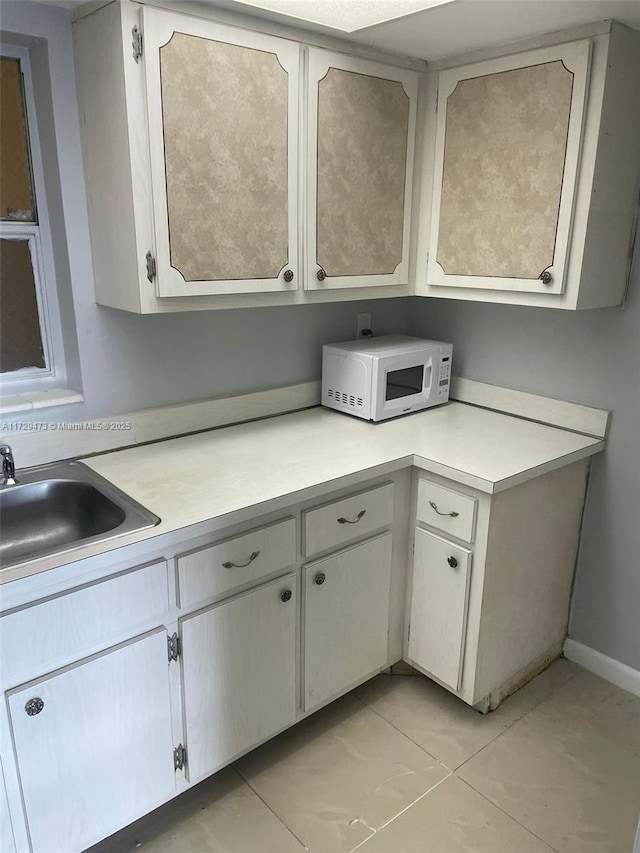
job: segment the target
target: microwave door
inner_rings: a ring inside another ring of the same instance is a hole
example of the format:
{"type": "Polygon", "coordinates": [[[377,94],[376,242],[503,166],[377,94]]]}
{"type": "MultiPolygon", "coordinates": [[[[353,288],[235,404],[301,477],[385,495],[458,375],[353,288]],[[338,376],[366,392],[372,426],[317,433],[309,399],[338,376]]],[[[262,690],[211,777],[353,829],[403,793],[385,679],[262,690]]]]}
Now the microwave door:
{"type": "Polygon", "coordinates": [[[429,365],[418,365],[387,371],[385,385],[385,402],[407,398],[423,392],[430,394],[432,379],[432,368],[430,363],[429,365]]]}
{"type": "Polygon", "coordinates": [[[388,360],[384,366],[380,365],[376,411],[376,420],[395,416],[405,412],[417,410],[431,404],[435,381],[433,360],[431,356],[417,362],[403,357],[388,360]]]}

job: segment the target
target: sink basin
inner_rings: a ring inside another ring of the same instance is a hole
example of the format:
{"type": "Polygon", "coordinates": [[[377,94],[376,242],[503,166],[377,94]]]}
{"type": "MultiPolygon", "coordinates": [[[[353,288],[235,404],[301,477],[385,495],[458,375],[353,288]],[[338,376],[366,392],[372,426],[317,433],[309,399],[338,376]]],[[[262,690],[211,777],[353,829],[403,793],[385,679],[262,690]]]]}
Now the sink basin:
{"type": "Polygon", "coordinates": [[[28,560],[61,552],[89,542],[99,541],[151,527],[159,523],[160,519],[81,463],[71,462],[43,466],[17,472],[18,485],[0,488],[0,565],[6,567],[28,560]]]}

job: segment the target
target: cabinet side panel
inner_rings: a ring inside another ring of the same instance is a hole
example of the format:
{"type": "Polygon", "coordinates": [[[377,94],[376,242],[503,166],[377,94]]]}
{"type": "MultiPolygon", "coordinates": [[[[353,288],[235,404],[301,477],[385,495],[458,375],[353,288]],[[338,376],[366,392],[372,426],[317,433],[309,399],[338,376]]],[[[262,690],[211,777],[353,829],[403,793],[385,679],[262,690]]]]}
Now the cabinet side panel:
{"type": "Polygon", "coordinates": [[[101,304],[139,313],[141,309],[138,283],[132,182],[125,88],[124,61],[134,61],[133,57],[124,55],[121,34],[121,8],[119,3],[113,3],[73,24],[76,75],[80,110],[81,131],[95,286],[96,301],[101,304]]]}
{"type": "Polygon", "coordinates": [[[474,696],[477,701],[505,682],[564,638],[568,621],[570,593],[579,539],[580,522],[586,487],[586,461],[582,460],[497,495],[492,499],[484,584],[477,668],[474,696]]]}
{"type": "Polygon", "coordinates": [[[640,33],[614,24],[610,37],[606,79],[586,237],[578,308],[592,308],[619,304],[623,298],[628,274],[640,178],[640,33]]]}

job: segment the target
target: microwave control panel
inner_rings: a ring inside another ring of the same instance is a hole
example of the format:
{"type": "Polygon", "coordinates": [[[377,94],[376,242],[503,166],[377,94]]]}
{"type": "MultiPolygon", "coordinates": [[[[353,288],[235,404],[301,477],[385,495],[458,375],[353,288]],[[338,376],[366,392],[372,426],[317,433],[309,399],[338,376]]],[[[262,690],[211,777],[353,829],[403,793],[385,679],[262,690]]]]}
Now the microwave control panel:
{"type": "Polygon", "coordinates": [[[443,356],[440,367],[439,375],[438,398],[438,403],[447,401],[449,397],[450,376],[451,364],[451,359],[447,356],[443,356]]]}

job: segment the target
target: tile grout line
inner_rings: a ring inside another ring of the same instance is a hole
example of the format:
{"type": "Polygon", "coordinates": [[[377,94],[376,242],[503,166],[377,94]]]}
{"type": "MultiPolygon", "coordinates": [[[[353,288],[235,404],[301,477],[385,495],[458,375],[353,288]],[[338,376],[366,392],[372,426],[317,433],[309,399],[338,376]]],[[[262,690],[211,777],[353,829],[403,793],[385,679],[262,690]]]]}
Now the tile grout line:
{"type": "Polygon", "coordinates": [[[235,764],[231,764],[234,770],[245,783],[255,794],[265,806],[287,830],[303,848],[308,853],[309,853],[310,849],[293,831],[281,817],[274,810],[251,784],[247,778],[243,776],[243,775],[235,764]]]}
{"type": "Polygon", "coordinates": [[[397,727],[393,722],[388,720],[383,716],[374,708],[366,703],[358,697],[353,697],[365,707],[377,715],[382,720],[392,727],[400,734],[416,746],[422,751],[436,762],[444,767],[450,773],[455,772],[442,761],[430,753],[420,744],[409,735],[397,727]]]}
{"type": "Polygon", "coordinates": [[[497,804],[482,792],[474,787],[471,783],[456,774],[454,774],[457,779],[476,793],[491,805],[497,809],[519,826],[546,846],[556,853],[560,852],[543,838],[538,835],[508,812],[497,804]]]}
{"type": "Polygon", "coordinates": [[[487,748],[493,744],[499,739],[509,732],[514,726],[525,720],[528,716],[550,700],[574,678],[576,677],[577,673],[569,677],[566,681],[547,696],[534,705],[521,716],[515,719],[487,743],[461,763],[453,772],[457,774],[467,763],[479,755],[487,748]]]}
{"type": "Polygon", "coordinates": [[[370,841],[373,837],[400,817],[417,803],[445,781],[454,775],[452,771],[449,771],[445,777],[437,782],[424,792],[412,802],[391,818],[376,829],[373,830],[373,834],[350,850],[349,853],[352,853],[370,841]]]}

